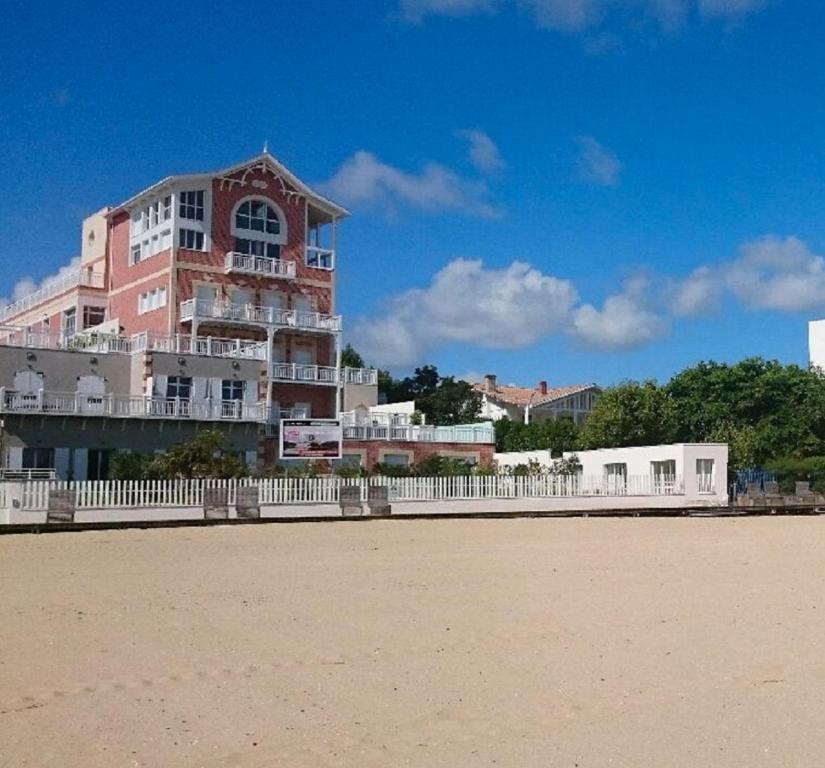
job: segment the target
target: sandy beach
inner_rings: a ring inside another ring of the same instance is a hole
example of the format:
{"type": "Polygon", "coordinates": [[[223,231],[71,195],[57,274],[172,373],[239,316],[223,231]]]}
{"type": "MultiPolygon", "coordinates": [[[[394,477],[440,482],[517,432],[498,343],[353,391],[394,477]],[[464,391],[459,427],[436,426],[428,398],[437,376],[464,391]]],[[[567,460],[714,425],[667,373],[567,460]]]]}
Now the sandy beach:
{"type": "Polygon", "coordinates": [[[825,760],[825,520],[817,518],[696,519],[588,519],[387,521],[0,536],[0,766],[40,768],[322,766],[542,766],[820,766],[825,760]]]}

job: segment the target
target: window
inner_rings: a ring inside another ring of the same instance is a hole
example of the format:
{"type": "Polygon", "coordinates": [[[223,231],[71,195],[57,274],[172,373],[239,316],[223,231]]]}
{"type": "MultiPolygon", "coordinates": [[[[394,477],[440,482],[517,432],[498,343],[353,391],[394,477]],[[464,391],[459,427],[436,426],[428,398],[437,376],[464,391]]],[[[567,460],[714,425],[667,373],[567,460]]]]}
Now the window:
{"type": "Polygon", "coordinates": [[[83,330],[99,325],[105,321],[105,307],[84,306],[83,311],[83,330]]]}
{"type": "Polygon", "coordinates": [[[222,382],[222,401],[242,401],[244,398],[245,382],[241,380],[225,379],[222,382]]]}
{"type": "Polygon", "coordinates": [[[204,191],[185,191],[180,193],[180,199],[179,214],[181,218],[202,221],[204,220],[204,191]]]}
{"type": "Polygon", "coordinates": [[[380,462],[388,465],[399,466],[409,466],[410,462],[410,458],[408,454],[396,453],[385,453],[380,462]]]}
{"type": "Polygon", "coordinates": [[[24,447],[22,454],[22,469],[55,469],[55,453],[54,448],[34,447],[24,447]]]}
{"type": "Polygon", "coordinates": [[[675,460],[666,460],[662,461],[651,461],[651,470],[653,482],[653,489],[655,493],[659,493],[672,492],[674,488],[676,471],[676,464],[675,460]]]}
{"type": "Polygon", "coordinates": [[[163,197],[162,217],[162,221],[167,221],[171,219],[172,213],[172,199],[171,195],[163,197]]]}
{"type": "Polygon", "coordinates": [[[138,264],[141,260],[141,246],[139,242],[131,246],[131,264],[138,264]]]}
{"type": "Polygon", "coordinates": [[[604,465],[605,476],[608,493],[622,493],[626,490],[627,478],[627,465],[624,463],[610,463],[604,465]]]}
{"type": "Polygon", "coordinates": [[[235,251],[242,254],[253,256],[263,256],[276,259],[280,259],[280,245],[262,241],[239,238],[235,238],[235,251]]]}
{"type": "Polygon", "coordinates": [[[715,463],[714,459],[696,459],[697,491],[703,494],[710,494],[714,493],[715,487],[715,463]]]}
{"type": "Polygon", "coordinates": [[[71,335],[75,333],[76,327],[76,308],[73,307],[64,311],[62,325],[64,334],[71,335]]]}
{"type": "Polygon", "coordinates": [[[143,314],[165,306],[166,304],[166,286],[153,289],[145,293],[140,294],[138,301],[138,313],[143,314]]]}
{"type": "Polygon", "coordinates": [[[232,233],[235,237],[235,251],[245,255],[280,259],[280,246],[286,242],[286,233],[280,212],[266,200],[256,199],[248,199],[239,203],[235,210],[232,222],[232,233]]]}
{"type": "Polygon", "coordinates": [[[167,380],[167,388],[166,397],[169,399],[176,399],[187,400],[191,397],[192,383],[192,378],[180,376],[169,376],[167,380]]]}
{"type": "Polygon", "coordinates": [[[162,251],[170,249],[172,241],[171,238],[171,230],[166,230],[160,233],[160,250],[162,251]]]}
{"type": "Polygon", "coordinates": [[[334,251],[327,249],[321,249],[313,247],[307,247],[306,252],[306,264],[310,267],[320,269],[330,270],[334,269],[334,251]]]}
{"type": "Polygon", "coordinates": [[[256,231],[273,235],[280,235],[280,220],[273,207],[260,200],[249,200],[241,204],[235,215],[235,229],[256,231]]]}
{"type": "Polygon", "coordinates": [[[180,229],[179,234],[179,247],[191,250],[203,250],[204,241],[204,237],[203,233],[188,229],[180,229]]]}
{"type": "Polygon", "coordinates": [[[160,201],[156,201],[147,208],[149,224],[150,229],[154,227],[159,223],[160,211],[160,201]]]}

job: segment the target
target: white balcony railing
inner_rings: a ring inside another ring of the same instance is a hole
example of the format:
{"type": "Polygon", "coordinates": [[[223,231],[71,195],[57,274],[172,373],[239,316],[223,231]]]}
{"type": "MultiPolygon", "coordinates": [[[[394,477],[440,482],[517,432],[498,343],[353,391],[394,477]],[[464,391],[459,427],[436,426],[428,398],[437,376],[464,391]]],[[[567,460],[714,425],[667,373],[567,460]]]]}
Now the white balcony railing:
{"type": "Polygon", "coordinates": [[[267,257],[248,255],[236,252],[228,252],[226,256],[225,267],[227,272],[236,272],[276,278],[293,279],[296,275],[296,264],[292,261],[288,261],[267,257]]]}
{"type": "Polygon", "coordinates": [[[29,310],[49,299],[75,287],[81,287],[104,288],[104,274],[84,269],[47,281],[41,288],[26,296],[0,309],[0,321],[29,310]]]}
{"type": "Polygon", "coordinates": [[[334,269],[335,263],[335,251],[332,249],[308,245],[306,248],[306,256],[305,258],[307,266],[314,268],[327,270],[330,271],[334,269]]]}
{"type": "Polygon", "coordinates": [[[272,378],[278,381],[285,381],[334,385],[338,384],[339,378],[338,369],[334,367],[291,363],[273,363],[272,378]]]}
{"type": "Polygon", "coordinates": [[[217,400],[196,402],[187,399],[134,396],[122,396],[106,394],[66,393],[44,391],[24,392],[0,388],[0,411],[7,413],[24,413],[54,415],[104,416],[115,418],[136,418],[181,419],[212,421],[231,420],[262,422],[267,421],[267,409],[265,403],[246,403],[237,400],[223,401],[217,400]]]}
{"type": "Polygon", "coordinates": [[[484,422],[473,424],[448,426],[418,425],[409,424],[406,418],[396,419],[392,418],[393,414],[379,414],[363,416],[355,412],[346,412],[341,414],[344,440],[393,440],[420,442],[475,443],[487,444],[496,442],[492,422],[484,422]]]}
{"type": "Polygon", "coordinates": [[[312,312],[306,312],[245,304],[234,304],[226,302],[190,299],[181,303],[180,308],[181,321],[188,322],[196,319],[205,320],[216,320],[225,322],[301,329],[332,332],[341,331],[341,316],[312,312]]]}
{"type": "Polygon", "coordinates": [[[145,332],[128,336],[121,336],[96,332],[81,332],[71,335],[29,331],[24,328],[9,326],[0,326],[0,346],[100,353],[136,354],[147,351],[240,359],[266,360],[266,342],[242,339],[235,339],[206,336],[195,337],[185,334],[178,334],[170,336],[145,332]]]}
{"type": "Polygon", "coordinates": [[[267,344],[263,341],[224,338],[205,336],[193,337],[189,335],[181,334],[170,336],[158,335],[146,332],[139,334],[135,334],[132,338],[132,352],[148,351],[181,354],[188,354],[212,357],[223,357],[237,359],[266,360],[267,344]]]}
{"type": "Polygon", "coordinates": [[[346,367],[342,369],[342,376],[344,384],[365,385],[376,385],[378,372],[377,369],[371,368],[370,369],[346,367]]]}

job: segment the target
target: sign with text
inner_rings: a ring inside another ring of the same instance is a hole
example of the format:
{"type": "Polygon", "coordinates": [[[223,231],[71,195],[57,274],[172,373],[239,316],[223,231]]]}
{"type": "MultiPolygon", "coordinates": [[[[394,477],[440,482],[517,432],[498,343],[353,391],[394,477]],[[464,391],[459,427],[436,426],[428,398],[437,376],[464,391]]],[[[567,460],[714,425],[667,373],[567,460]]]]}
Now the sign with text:
{"type": "Polygon", "coordinates": [[[342,457],[342,429],[339,421],[326,419],[282,419],[280,423],[280,459],[337,459],[342,457]]]}

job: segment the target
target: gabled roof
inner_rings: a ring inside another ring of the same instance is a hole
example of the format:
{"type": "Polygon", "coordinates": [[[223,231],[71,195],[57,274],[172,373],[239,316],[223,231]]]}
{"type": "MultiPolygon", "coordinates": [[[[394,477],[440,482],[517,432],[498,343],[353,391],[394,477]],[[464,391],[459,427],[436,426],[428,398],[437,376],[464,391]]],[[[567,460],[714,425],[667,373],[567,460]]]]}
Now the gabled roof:
{"type": "Polygon", "coordinates": [[[484,383],[473,384],[475,390],[491,399],[507,404],[523,407],[528,405],[532,408],[548,404],[574,394],[591,390],[601,391],[596,384],[584,384],[551,388],[547,389],[546,394],[542,394],[539,389],[512,386],[496,385],[491,389],[484,383]]]}
{"type": "Polygon", "coordinates": [[[349,215],[349,211],[341,206],[316,192],[303,182],[293,173],[268,152],[264,152],[252,158],[227,168],[211,172],[168,176],[155,183],[108,211],[110,216],[126,208],[131,207],[143,198],[157,194],[170,185],[189,182],[196,183],[222,177],[229,177],[247,168],[264,164],[298,191],[310,199],[319,207],[336,217],[344,217],[349,215]]]}

